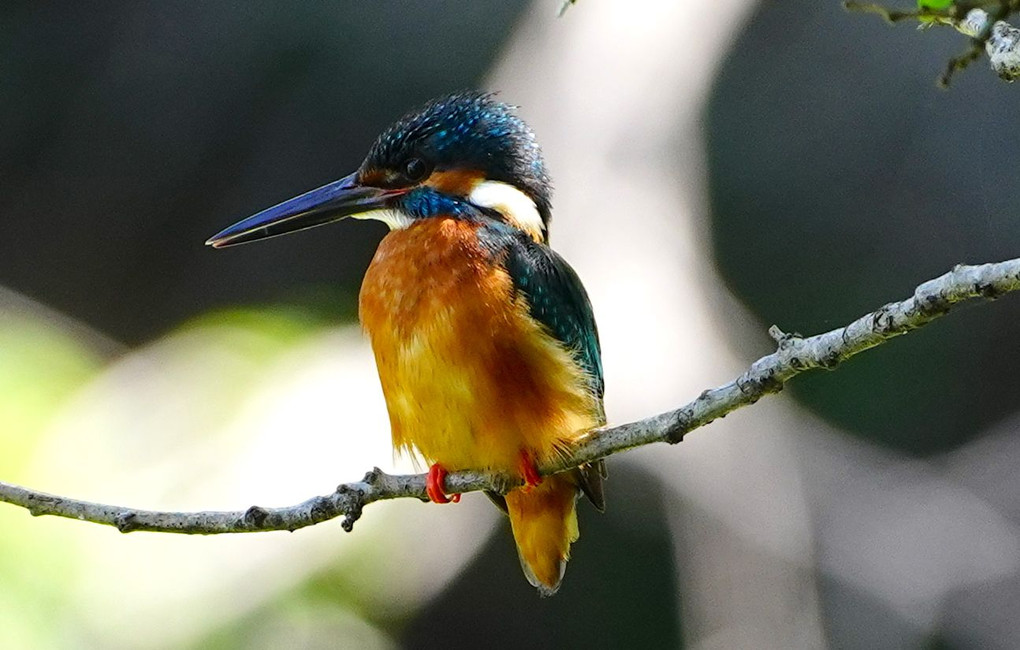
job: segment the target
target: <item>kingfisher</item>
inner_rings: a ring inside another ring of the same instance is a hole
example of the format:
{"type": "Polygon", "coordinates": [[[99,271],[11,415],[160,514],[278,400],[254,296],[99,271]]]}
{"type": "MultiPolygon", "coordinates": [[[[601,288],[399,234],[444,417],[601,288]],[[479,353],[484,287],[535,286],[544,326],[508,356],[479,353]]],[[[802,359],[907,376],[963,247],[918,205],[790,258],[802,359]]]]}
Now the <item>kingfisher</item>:
{"type": "Polygon", "coordinates": [[[605,423],[601,350],[591,302],[576,272],[549,245],[551,182],[535,135],[510,107],[490,93],[465,91],[434,99],[395,122],[376,139],[357,172],[272,207],[230,226],[206,242],[220,249],[350,218],[382,220],[389,228],[365,274],[359,297],[359,317],[372,346],[388,412],[394,449],[424,458],[429,465],[426,494],[435,504],[459,501],[460,495],[445,492],[446,473],[470,468],[521,477],[522,486],[505,493],[486,493],[509,518],[524,574],[542,596],[555,594],[562,580],[571,545],[579,537],[575,504],[583,493],[601,513],[604,509],[603,460],[542,478],[537,468],[567,453],[581,434],[605,423]]]}

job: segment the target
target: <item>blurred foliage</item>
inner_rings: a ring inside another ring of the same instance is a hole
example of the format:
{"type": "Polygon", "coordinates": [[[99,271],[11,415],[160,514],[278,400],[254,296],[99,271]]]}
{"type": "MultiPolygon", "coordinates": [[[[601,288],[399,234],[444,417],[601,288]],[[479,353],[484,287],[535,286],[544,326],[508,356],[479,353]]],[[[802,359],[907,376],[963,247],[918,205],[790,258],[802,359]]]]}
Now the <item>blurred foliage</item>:
{"type": "Polygon", "coordinates": [[[294,343],[311,333],[318,331],[338,320],[354,320],[357,316],[355,302],[346,298],[333,303],[328,307],[317,308],[318,300],[294,304],[236,307],[209,311],[183,323],[177,329],[177,335],[199,330],[206,335],[213,334],[218,330],[238,341],[246,340],[236,336],[243,333],[250,334],[251,347],[245,349],[245,356],[254,355],[257,360],[264,354],[276,354],[284,346],[294,343]]]}
{"type": "MultiPolygon", "coordinates": [[[[79,339],[42,317],[5,313],[0,319],[0,450],[0,475],[6,481],[23,481],[26,477],[24,469],[44,434],[45,428],[75,391],[99,370],[103,360],[79,339]]],[[[63,545],[43,534],[37,526],[0,526],[0,583],[0,638],[7,648],[30,648],[51,646],[63,630],[53,628],[52,612],[66,610],[65,589],[67,582],[74,579],[76,558],[67,552],[63,545]],[[35,562],[27,558],[45,558],[46,562],[35,562]]],[[[23,511],[7,509],[0,515],[0,522],[27,517],[23,511]]]]}
{"type": "Polygon", "coordinates": [[[95,374],[104,360],[75,336],[42,317],[4,313],[0,320],[0,446],[4,451],[0,456],[0,475],[16,481],[20,466],[42,434],[45,427],[64,401],[81,385],[95,374]]]}
{"type": "Polygon", "coordinates": [[[948,8],[953,4],[953,0],[917,0],[917,5],[919,9],[926,9],[939,10],[948,8]]]}
{"type": "MultiPolygon", "coordinates": [[[[105,397],[110,403],[132,397],[128,390],[117,396],[120,383],[103,378],[130,356],[112,360],[96,350],[95,342],[79,327],[55,320],[45,311],[18,310],[9,305],[0,318],[0,479],[41,487],[50,483],[59,470],[59,482],[86,486],[100,474],[97,467],[116,462],[116,454],[57,468],[51,455],[42,464],[36,454],[50,450],[59,422],[76,412],[78,398],[86,391],[101,405],[100,386],[116,392],[105,397]]],[[[0,639],[7,648],[74,647],[68,636],[76,636],[86,610],[75,598],[76,586],[93,551],[89,541],[106,532],[87,527],[60,528],[61,521],[47,518],[26,526],[27,512],[6,506],[0,512],[0,581],[0,639]]],[[[148,366],[148,372],[164,375],[189,355],[188,348],[196,352],[207,346],[245,358],[246,364],[239,375],[214,360],[208,374],[218,380],[213,384],[194,374],[191,385],[178,388],[178,394],[203,389],[206,403],[228,404],[249,398],[252,385],[260,376],[249,369],[269,366],[276,357],[321,328],[321,321],[303,309],[235,309],[212,312],[183,325],[162,347],[162,352],[147,351],[158,363],[148,366]]],[[[111,444],[111,430],[103,433],[110,439],[91,438],[75,443],[92,452],[111,444]]],[[[133,464],[160,463],[169,450],[163,447],[161,453],[133,456],[133,464]]],[[[160,451],[155,429],[146,431],[145,442],[153,452],[160,451]]],[[[125,373],[137,383],[154,383],[141,372],[125,373]]],[[[154,475],[146,489],[158,489],[159,477],[154,475]]],[[[190,432],[209,441],[210,430],[190,432]]],[[[78,437],[89,432],[84,426],[78,437]]]]}

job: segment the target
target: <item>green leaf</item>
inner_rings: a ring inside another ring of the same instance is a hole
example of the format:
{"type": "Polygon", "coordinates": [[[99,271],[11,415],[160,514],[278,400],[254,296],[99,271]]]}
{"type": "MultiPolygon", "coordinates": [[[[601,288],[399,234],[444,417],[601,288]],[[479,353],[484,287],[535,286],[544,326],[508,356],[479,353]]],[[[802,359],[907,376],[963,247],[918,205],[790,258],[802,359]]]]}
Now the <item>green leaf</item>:
{"type": "Polygon", "coordinates": [[[949,8],[953,4],[953,0],[917,0],[917,5],[919,9],[937,10],[941,10],[949,8]]]}

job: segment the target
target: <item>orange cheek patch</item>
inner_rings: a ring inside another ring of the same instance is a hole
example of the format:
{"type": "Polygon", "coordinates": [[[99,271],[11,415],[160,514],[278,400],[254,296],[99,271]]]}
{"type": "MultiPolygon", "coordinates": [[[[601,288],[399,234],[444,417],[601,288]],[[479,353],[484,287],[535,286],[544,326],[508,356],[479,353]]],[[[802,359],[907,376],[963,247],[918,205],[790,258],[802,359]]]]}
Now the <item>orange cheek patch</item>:
{"type": "Polygon", "coordinates": [[[483,180],[483,174],[476,170],[445,170],[443,171],[434,171],[423,183],[428,185],[443,193],[456,196],[468,196],[476,185],[483,180]]]}

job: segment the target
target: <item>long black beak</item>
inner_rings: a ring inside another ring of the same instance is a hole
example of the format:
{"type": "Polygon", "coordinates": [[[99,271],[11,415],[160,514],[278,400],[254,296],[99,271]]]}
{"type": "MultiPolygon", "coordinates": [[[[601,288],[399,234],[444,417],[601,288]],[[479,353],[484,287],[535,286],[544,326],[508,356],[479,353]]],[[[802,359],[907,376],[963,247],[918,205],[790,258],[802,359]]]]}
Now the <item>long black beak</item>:
{"type": "Polygon", "coordinates": [[[363,186],[358,183],[354,173],[339,180],[308,192],[262,211],[227,228],[210,238],[205,244],[220,248],[245,243],[330,223],[350,216],[391,207],[389,200],[407,191],[400,189],[393,190],[363,186]]]}

